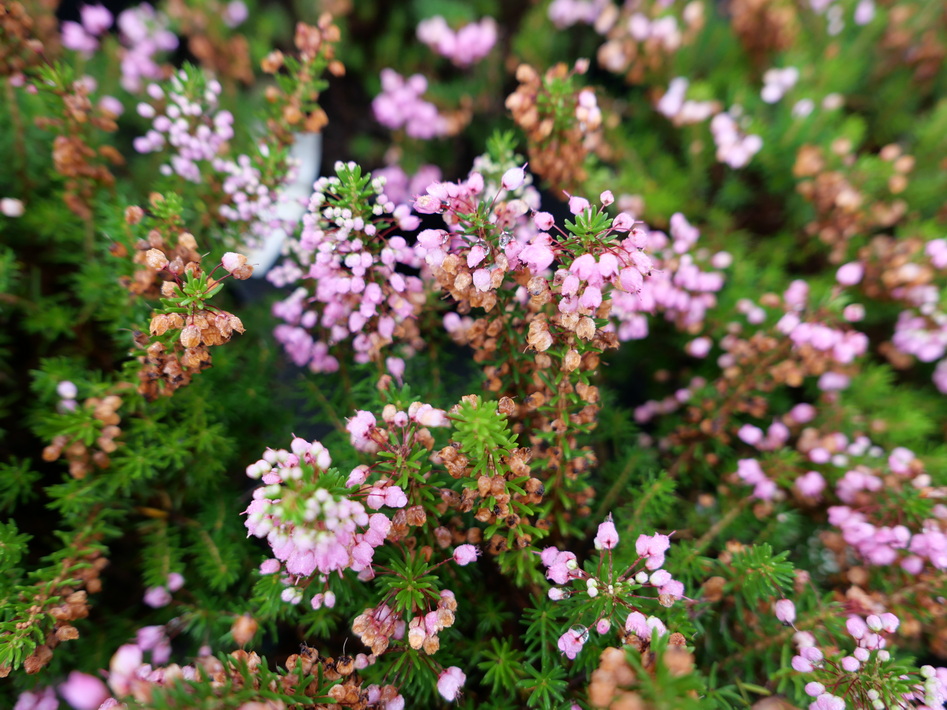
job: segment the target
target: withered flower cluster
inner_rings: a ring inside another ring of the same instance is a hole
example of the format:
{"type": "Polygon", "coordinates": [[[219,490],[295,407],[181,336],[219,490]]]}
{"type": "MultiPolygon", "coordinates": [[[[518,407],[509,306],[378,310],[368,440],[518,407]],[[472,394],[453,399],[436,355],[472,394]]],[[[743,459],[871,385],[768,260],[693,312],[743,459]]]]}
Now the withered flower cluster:
{"type": "MultiPolygon", "coordinates": [[[[90,471],[92,466],[102,469],[107,469],[111,463],[109,455],[118,448],[117,438],[122,434],[118,410],[123,404],[120,394],[110,394],[104,397],[90,397],[83,402],[82,407],[91,412],[94,421],[92,425],[100,429],[96,432],[95,447],[91,449],[84,442],[82,433],[71,436],[62,434],[55,437],[42,453],[43,460],[49,462],[57,460],[64,454],[69,464],[70,475],[76,479],[83,479],[90,471]]],[[[113,388],[118,392],[129,387],[128,383],[119,383],[113,388]]]]}
{"type": "Polygon", "coordinates": [[[65,178],[65,202],[71,211],[85,220],[92,220],[92,201],[99,189],[112,187],[116,179],[107,165],[124,165],[124,158],[115,147],[107,144],[97,145],[97,137],[91,129],[107,133],[115,132],[117,128],[115,117],[100,107],[94,107],[88,96],[89,88],[83,81],[75,81],[67,87],[51,86],[44,89],[55,95],[62,103],[61,117],[43,116],[35,120],[37,126],[57,133],[53,143],[52,157],[56,171],[65,178]]]}
{"type": "Polygon", "coordinates": [[[848,241],[855,236],[891,227],[904,217],[907,209],[906,203],[895,196],[907,189],[909,175],[915,162],[912,156],[903,154],[897,145],[884,146],[878,155],[881,159],[891,164],[892,173],[887,182],[887,194],[866,194],[866,184],[875,181],[875,171],[862,169],[856,162],[851,141],[840,139],[832,144],[833,156],[826,156],[819,147],[808,145],[802,146],[798,152],[793,172],[800,179],[796,191],[815,207],[816,217],[805,229],[833,248],[828,259],[833,263],[841,263],[845,258],[848,241]],[[833,169],[830,162],[837,166],[833,169]]]}
{"type": "MultiPolygon", "coordinates": [[[[61,643],[79,638],[79,631],[71,622],[88,617],[90,609],[86,595],[100,592],[102,585],[99,575],[108,564],[108,559],[102,556],[98,548],[89,541],[80,539],[75,544],[76,553],[59,562],[59,572],[52,581],[41,586],[25,588],[22,594],[28,595],[21,600],[30,603],[27,616],[16,619],[15,630],[3,634],[8,635],[35,638],[38,627],[46,639],[23,662],[23,669],[30,674],[35,674],[44,668],[52,659],[54,649],[61,643]]],[[[6,677],[11,671],[10,666],[0,666],[0,678],[6,677]]]]}
{"type": "Polygon", "coordinates": [[[324,85],[320,78],[324,67],[333,76],[344,76],[345,67],[335,56],[335,46],[341,38],[340,30],[332,21],[331,15],[323,14],[315,26],[300,22],[296,27],[294,42],[300,58],[288,60],[279,50],[274,50],[261,63],[264,73],[275,75],[285,67],[289,69],[292,76],[291,91],[287,92],[278,84],[269,85],[265,94],[266,100],[275,108],[267,122],[268,131],[283,145],[290,145],[296,131],[319,132],[329,122],[324,110],[315,103],[324,85]]]}
{"type": "MultiPolygon", "coordinates": [[[[138,358],[143,366],[139,373],[139,392],[150,400],[170,395],[179,388],[189,384],[193,375],[211,366],[210,347],[228,342],[234,333],[243,333],[245,329],[239,317],[204,302],[216,292],[219,281],[202,270],[200,256],[194,236],[180,228],[176,220],[168,220],[164,234],[160,229],[150,229],[146,238],[136,243],[133,261],[140,266],[133,276],[124,281],[130,292],[148,298],[161,298],[169,302],[186,301],[188,305],[152,314],[148,335],[136,334],[136,345],[146,352],[138,358]],[[200,285],[201,293],[186,293],[184,283],[200,285]]],[[[248,279],[254,270],[242,255],[232,254],[225,255],[224,269],[237,279],[248,279]]],[[[125,213],[128,224],[136,224],[143,218],[143,210],[133,206],[125,213]]],[[[163,200],[160,195],[152,195],[152,202],[163,200]]]]}
{"type": "Polygon", "coordinates": [[[249,46],[245,35],[227,32],[221,19],[225,14],[227,3],[214,0],[200,4],[188,3],[183,0],[170,0],[165,4],[164,9],[168,16],[177,22],[179,31],[188,38],[188,49],[200,62],[202,66],[213,72],[215,76],[228,78],[248,84],[253,81],[253,71],[251,66],[249,46]]]}
{"type": "Polygon", "coordinates": [[[514,121],[525,131],[528,144],[528,154],[531,171],[543,177],[557,193],[562,189],[575,190],[586,178],[584,163],[589,151],[595,151],[601,143],[601,117],[592,88],[571,91],[569,80],[574,74],[585,74],[589,62],[579,61],[572,70],[562,63],[555,65],[542,76],[530,65],[522,64],[517,68],[516,77],[520,84],[514,93],[507,97],[505,106],[512,112],[514,121]]]}

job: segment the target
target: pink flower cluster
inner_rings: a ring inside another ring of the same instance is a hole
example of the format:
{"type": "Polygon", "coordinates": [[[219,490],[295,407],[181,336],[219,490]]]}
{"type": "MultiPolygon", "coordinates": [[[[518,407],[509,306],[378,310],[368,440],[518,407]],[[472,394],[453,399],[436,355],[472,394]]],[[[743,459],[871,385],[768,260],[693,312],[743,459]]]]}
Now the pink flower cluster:
{"type": "Polygon", "coordinates": [[[677,77],[671,81],[667,90],[656,105],[656,110],[663,115],[670,119],[675,126],[689,125],[699,123],[709,119],[721,109],[717,101],[698,101],[686,99],[686,94],[689,82],[685,77],[677,77]]]}
{"type": "Polygon", "coordinates": [[[109,30],[113,23],[113,14],[100,3],[99,5],[83,5],[80,9],[80,22],[66,21],[62,23],[62,43],[65,48],[82,53],[88,57],[98,49],[99,43],[98,38],[109,30]]]}
{"type": "MultiPolygon", "coordinates": [[[[167,92],[157,84],[150,84],[147,90],[154,103],[141,102],[138,106],[138,114],[145,118],[153,119],[151,128],[146,134],[135,139],[133,143],[135,150],[141,153],[159,152],[167,148],[171,154],[168,163],[161,166],[160,171],[165,175],[176,174],[189,182],[202,183],[202,165],[217,159],[227,143],[234,135],[232,114],[225,110],[216,110],[222,86],[215,80],[208,81],[199,96],[195,92],[192,78],[183,69],[171,78],[167,92]]],[[[216,164],[220,171],[224,164],[216,164]]]]}
{"type": "MultiPolygon", "coordinates": [[[[390,429],[397,429],[396,438],[401,445],[413,444],[412,431],[422,428],[433,427],[448,427],[450,423],[446,412],[427,403],[413,402],[406,411],[397,409],[393,404],[386,405],[382,413],[382,418],[390,429]]],[[[348,420],[346,428],[350,435],[353,447],[361,451],[372,453],[388,445],[389,432],[378,427],[376,417],[371,413],[360,409],[356,415],[348,420]]],[[[353,485],[353,478],[349,478],[349,485],[353,485]]],[[[364,477],[356,483],[365,482],[364,477]]]]}
{"type": "MultiPolygon", "coordinates": [[[[602,551],[601,576],[593,575],[580,568],[575,553],[548,546],[540,554],[540,559],[546,570],[546,577],[557,585],[565,585],[576,582],[584,583],[584,592],[590,600],[601,594],[613,598],[612,613],[620,609],[628,611],[623,625],[627,633],[634,633],[644,640],[650,640],[654,629],[662,636],[667,630],[663,623],[655,617],[646,617],[631,600],[645,599],[636,590],[649,587],[657,590],[659,603],[667,608],[683,596],[684,588],[682,583],[673,579],[670,573],[662,569],[670,542],[669,536],[661,534],[639,536],[636,541],[637,560],[627,570],[618,570],[614,568],[611,552],[619,542],[618,532],[610,517],[598,526],[594,544],[596,549],[602,551]]],[[[562,634],[558,641],[558,648],[570,659],[574,659],[589,639],[588,627],[576,624],[562,634]]],[[[550,587],[548,595],[551,600],[558,601],[582,592],[560,587],[550,587]]],[[[600,616],[592,624],[601,635],[607,633],[614,623],[608,616],[600,616]]]]}
{"type": "Polygon", "coordinates": [[[168,29],[169,22],[164,14],[157,11],[147,2],[136,7],[125,10],[118,16],[118,23],[121,39],[125,47],[121,62],[122,87],[131,92],[139,91],[145,79],[153,80],[162,78],[162,72],[153,57],[160,52],[174,51],[178,46],[178,37],[168,29]]]}
{"type": "Polygon", "coordinates": [[[756,459],[749,458],[738,460],[737,475],[745,484],[754,486],[752,496],[760,500],[770,500],[774,498],[778,489],[776,483],[767,477],[756,459]]]}
{"type": "Polygon", "coordinates": [[[739,127],[736,118],[740,115],[734,106],[727,112],[718,113],[711,121],[710,128],[717,148],[716,153],[717,160],[735,169],[743,168],[748,164],[753,156],[762,148],[763,142],[761,136],[754,134],[745,134],[739,127]]]}
{"type": "Polygon", "coordinates": [[[787,67],[782,69],[776,68],[770,69],[765,72],[763,76],[764,86],[761,92],[761,97],[764,102],[772,104],[778,102],[797,83],[799,76],[799,70],[795,67],[787,67]]]}
{"type": "Polygon", "coordinates": [[[450,59],[452,63],[460,67],[470,66],[484,58],[495,45],[497,38],[497,26],[492,17],[484,17],[480,21],[467,24],[454,32],[442,16],[435,16],[421,21],[417,28],[417,36],[420,41],[427,45],[440,55],[450,59]]]}
{"type": "Polygon", "coordinates": [[[406,79],[392,69],[386,68],[381,71],[382,92],[373,99],[372,108],[376,120],[384,126],[392,130],[404,129],[408,137],[426,140],[447,134],[449,128],[447,119],[439,113],[435,105],[421,98],[422,94],[427,90],[427,80],[422,74],[416,74],[406,79]]]}
{"type": "Polygon", "coordinates": [[[548,9],[548,17],[560,30],[576,24],[581,23],[590,25],[594,24],[605,8],[611,4],[609,0],[553,0],[548,9]]]}
{"type": "MultiPolygon", "coordinates": [[[[323,576],[348,569],[370,577],[374,549],[383,544],[391,526],[391,520],[381,513],[369,515],[362,504],[350,497],[339,495],[319,485],[318,477],[332,465],[329,453],[319,442],[309,442],[297,437],[292,441],[291,450],[267,450],[261,459],[247,468],[248,477],[262,480],[264,485],[255,490],[251,504],[244,513],[248,516],[245,523],[250,535],[267,539],[275,558],[262,563],[261,573],[271,574],[283,569],[288,576],[283,601],[300,603],[303,590],[292,586],[294,580],[309,577],[317,571],[323,576]]],[[[368,503],[369,507],[407,503],[402,493],[400,497],[382,495],[382,500],[368,503]]],[[[334,598],[318,594],[313,600],[314,607],[334,604],[334,598]]],[[[392,493],[401,491],[392,485],[392,493]]]]}
{"type": "MultiPolygon", "coordinates": [[[[724,285],[724,274],[720,271],[703,270],[702,258],[692,253],[700,236],[699,231],[679,212],[671,217],[669,235],[659,231],[648,231],[643,245],[653,261],[650,275],[637,292],[612,292],[612,317],[616,322],[618,338],[623,341],[646,338],[649,331],[647,314],[661,312],[680,329],[689,332],[697,331],[703,322],[707,311],[717,304],[716,294],[724,285]]],[[[726,269],[733,259],[728,252],[718,252],[709,257],[709,265],[714,269],[726,269]]],[[[709,341],[698,344],[696,352],[705,354],[710,345],[709,341]]]]}
{"type": "MultiPolygon", "coordinates": [[[[824,650],[819,647],[813,633],[798,630],[793,636],[797,651],[791,662],[792,668],[798,672],[815,674],[818,679],[805,684],[805,693],[815,699],[809,706],[809,710],[843,710],[847,707],[845,698],[827,691],[844,686],[850,694],[857,686],[859,696],[870,700],[874,709],[883,710],[889,706],[881,699],[881,694],[874,686],[877,678],[884,673],[884,667],[891,658],[885,635],[894,633],[901,623],[896,615],[884,612],[866,616],[850,615],[845,622],[846,630],[856,645],[850,654],[835,647],[824,650]]],[[[947,669],[925,666],[920,669],[921,681],[906,700],[916,700],[923,704],[910,707],[929,708],[941,707],[947,696],[947,669]]],[[[791,623],[795,616],[795,610],[790,600],[782,600],[775,605],[776,616],[785,623],[791,623]]]]}
{"type": "Polygon", "coordinates": [[[144,603],[153,608],[158,608],[166,606],[170,603],[172,599],[171,594],[181,589],[184,585],[185,579],[180,573],[174,572],[168,575],[165,585],[150,587],[146,590],[143,599],[144,603]]]}
{"type": "MultiPolygon", "coordinates": [[[[273,313],[286,323],[276,327],[274,335],[297,365],[308,365],[314,372],[334,372],[338,367],[338,361],[329,348],[344,341],[351,341],[357,362],[366,362],[379,356],[381,349],[394,341],[400,324],[414,317],[424,300],[423,285],[419,277],[403,273],[398,266],[418,269],[420,261],[415,249],[402,236],[392,234],[392,220],[403,230],[414,230],[419,222],[406,205],[396,205],[384,191],[384,179],[376,178],[370,183],[375,200],[349,206],[338,192],[341,181],[336,176],[320,178],[316,183],[299,239],[289,242],[290,257],[267,275],[269,280],[280,287],[296,281],[305,282],[293,294],[273,306],[273,313]]],[[[336,171],[347,168],[339,163],[336,171]]]]}

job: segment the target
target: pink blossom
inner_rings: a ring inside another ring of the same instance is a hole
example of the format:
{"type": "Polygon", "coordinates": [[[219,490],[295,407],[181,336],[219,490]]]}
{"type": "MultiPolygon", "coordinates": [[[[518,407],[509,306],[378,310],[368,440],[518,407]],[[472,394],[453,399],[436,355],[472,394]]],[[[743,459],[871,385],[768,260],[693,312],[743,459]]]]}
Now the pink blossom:
{"type": "Polygon", "coordinates": [[[88,5],[80,7],[80,15],[82,24],[86,31],[95,36],[99,36],[108,30],[112,25],[114,17],[109,10],[101,5],[88,5]]]}
{"type": "Polygon", "coordinates": [[[864,273],[864,266],[859,262],[851,262],[843,265],[837,270],[836,279],[841,285],[848,286],[853,286],[857,284],[862,280],[864,273]]]}
{"type": "Polygon", "coordinates": [[[809,497],[816,497],[820,496],[826,485],[825,480],[821,474],[816,471],[809,471],[795,480],[794,486],[801,495],[809,497]]]}
{"type": "Polygon", "coordinates": [[[95,37],[89,34],[83,26],[78,23],[70,21],[66,21],[62,23],[62,45],[68,49],[90,55],[98,48],[99,44],[95,37]]]}
{"type": "Polygon", "coordinates": [[[459,566],[464,566],[476,560],[479,554],[479,550],[474,546],[467,543],[456,548],[453,555],[454,560],[459,566]]]}
{"type": "Polygon", "coordinates": [[[359,410],[354,417],[350,418],[345,426],[350,435],[352,445],[358,450],[371,452],[377,450],[377,445],[370,437],[371,432],[376,428],[376,420],[373,414],[367,411],[359,410]]]}
{"type": "Polygon", "coordinates": [[[779,621],[786,625],[791,625],[794,623],[796,616],[795,604],[791,600],[785,599],[781,599],[774,603],[774,613],[779,621]]]}
{"type": "Polygon", "coordinates": [[[52,687],[48,687],[32,691],[25,691],[19,695],[13,710],[58,710],[59,702],[52,687]]]}
{"type": "Polygon", "coordinates": [[[817,697],[816,701],[809,705],[809,710],[846,710],[846,705],[844,699],[838,697],[827,693],[823,693],[817,697]]]}
{"type": "Polygon", "coordinates": [[[544,232],[550,230],[554,224],[554,219],[553,215],[547,212],[536,212],[532,217],[537,228],[544,232]]]}
{"type": "Polygon", "coordinates": [[[574,196],[570,195],[568,204],[570,212],[574,215],[578,215],[590,208],[590,204],[588,200],[582,197],[574,196]]]}
{"type": "Polygon", "coordinates": [[[825,692],[825,687],[823,684],[813,681],[814,682],[807,683],[804,689],[805,693],[811,697],[815,697],[825,692]]]}
{"type": "Polygon", "coordinates": [[[519,167],[515,167],[507,170],[502,177],[501,182],[501,186],[508,191],[512,191],[518,189],[525,182],[525,172],[523,168],[519,167]]]}
{"type": "Polygon", "coordinates": [[[143,600],[145,604],[154,608],[159,608],[165,606],[171,602],[171,596],[167,588],[163,586],[149,587],[145,592],[143,600]]]}
{"type": "Polygon", "coordinates": [[[581,627],[573,627],[560,636],[557,645],[560,651],[573,661],[577,655],[581,650],[588,639],[589,635],[587,629],[581,627]]]}
{"type": "Polygon", "coordinates": [[[617,545],[619,538],[616,528],[613,522],[609,519],[602,523],[598,527],[597,534],[594,540],[594,547],[599,550],[604,549],[612,549],[617,545]]]}
{"type": "Polygon", "coordinates": [[[466,676],[458,667],[452,666],[442,671],[439,675],[437,683],[438,692],[449,702],[456,700],[466,680],[466,676]]]}

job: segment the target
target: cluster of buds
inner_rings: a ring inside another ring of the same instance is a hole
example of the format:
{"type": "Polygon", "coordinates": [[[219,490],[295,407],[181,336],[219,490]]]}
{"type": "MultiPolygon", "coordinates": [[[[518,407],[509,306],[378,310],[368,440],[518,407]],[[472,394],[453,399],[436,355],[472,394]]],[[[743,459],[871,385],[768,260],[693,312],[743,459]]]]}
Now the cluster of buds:
{"type": "Polygon", "coordinates": [[[831,247],[830,262],[841,264],[847,251],[847,242],[855,236],[874,232],[881,228],[888,228],[897,223],[907,212],[906,202],[896,196],[907,188],[907,176],[914,167],[914,159],[903,154],[897,145],[884,146],[877,157],[890,164],[890,173],[885,184],[887,190],[871,189],[867,186],[879,183],[875,156],[865,156],[861,161],[854,155],[851,141],[839,138],[831,145],[832,153],[828,158],[818,146],[805,145],[800,148],[793,170],[794,176],[799,180],[797,191],[815,208],[816,218],[805,228],[809,234],[814,235],[831,247]]]}
{"type": "Polygon", "coordinates": [[[321,75],[326,70],[335,77],[344,76],[345,67],[335,56],[335,46],[341,38],[339,28],[333,24],[330,14],[322,14],[315,26],[299,22],[296,27],[294,42],[299,58],[285,56],[278,49],[269,54],[262,62],[262,70],[268,74],[279,75],[276,83],[267,88],[265,96],[270,106],[270,116],[267,121],[268,132],[283,146],[292,145],[295,132],[319,132],[329,121],[323,109],[316,103],[320,93],[327,86],[321,75]],[[279,74],[285,68],[286,74],[279,74]]]}
{"type": "Polygon", "coordinates": [[[425,300],[421,278],[398,271],[399,265],[415,268],[421,265],[413,247],[395,229],[414,230],[420,222],[406,205],[397,205],[384,193],[384,180],[363,176],[358,165],[337,163],[335,176],[318,179],[299,239],[289,243],[290,257],[267,275],[273,283],[283,286],[298,281],[302,283],[288,299],[273,306],[274,315],[287,322],[276,327],[274,334],[295,363],[317,372],[332,372],[338,368],[338,361],[329,348],[350,342],[357,362],[381,361],[384,348],[398,339],[410,349],[421,346],[415,318],[425,300]]]}
{"type": "MultiPolygon", "coordinates": [[[[124,402],[119,394],[107,394],[101,397],[87,397],[80,406],[75,399],[77,388],[72,382],[60,383],[60,394],[69,394],[73,396],[62,401],[72,403],[72,407],[62,412],[62,416],[75,424],[76,433],[56,435],[41,454],[44,461],[54,461],[64,455],[68,461],[70,475],[78,480],[84,478],[92,468],[107,469],[111,464],[109,455],[118,449],[117,439],[122,433],[118,411],[124,402]]],[[[121,385],[115,389],[120,392],[121,385]]]]}
{"type": "Polygon", "coordinates": [[[600,524],[594,542],[602,557],[595,574],[588,573],[580,567],[574,553],[553,547],[546,548],[539,554],[546,571],[546,577],[559,586],[549,588],[548,597],[555,601],[569,600],[572,607],[600,596],[610,602],[604,607],[597,603],[594,608],[602,610],[588,626],[579,624],[573,626],[559,638],[558,647],[569,659],[574,659],[589,639],[589,627],[594,627],[599,634],[604,634],[614,627],[622,629],[621,635],[623,644],[633,644],[642,651],[651,640],[654,632],[663,637],[668,631],[658,617],[643,615],[638,606],[645,597],[638,590],[650,588],[657,592],[657,602],[664,607],[669,607],[684,594],[683,584],[673,579],[670,573],[663,569],[665,554],[670,546],[670,536],[660,534],[639,536],[636,541],[637,558],[626,570],[616,567],[612,551],[620,541],[617,530],[610,518],[600,524]]]}
{"type": "Polygon", "coordinates": [[[607,39],[598,49],[597,58],[600,66],[612,73],[623,75],[626,81],[632,84],[644,84],[650,77],[663,75],[672,64],[673,58],[680,49],[692,43],[703,27],[705,22],[703,1],[695,0],[686,4],[682,9],[663,2],[646,2],[621,6],[609,3],[596,21],[594,28],[607,39]]]}
{"type": "Polygon", "coordinates": [[[541,176],[555,189],[569,189],[582,184],[586,176],[584,165],[587,155],[600,147],[602,118],[594,92],[591,88],[575,90],[574,76],[588,71],[588,60],[577,62],[571,71],[565,64],[558,64],[550,69],[542,76],[531,66],[522,63],[515,74],[520,86],[506,100],[506,108],[512,112],[514,121],[525,131],[528,143],[528,155],[532,171],[541,176]]]}
{"type": "Polygon", "coordinates": [[[234,333],[245,332],[241,320],[236,316],[205,303],[223,288],[222,280],[214,279],[213,274],[221,266],[233,279],[247,279],[253,274],[245,256],[232,252],[225,253],[221,262],[209,275],[199,265],[200,257],[194,250],[193,237],[185,232],[178,239],[179,247],[184,240],[198,259],[185,263],[172,252],[173,261],[162,248],[152,246],[144,252],[145,266],[156,276],[166,270],[173,279],[161,283],[161,300],[164,307],[152,316],[149,328],[151,340],[141,339],[145,354],[139,358],[143,365],[139,375],[139,391],[148,399],[171,395],[177,389],[188,384],[192,375],[211,366],[210,347],[228,342],[234,333]]]}

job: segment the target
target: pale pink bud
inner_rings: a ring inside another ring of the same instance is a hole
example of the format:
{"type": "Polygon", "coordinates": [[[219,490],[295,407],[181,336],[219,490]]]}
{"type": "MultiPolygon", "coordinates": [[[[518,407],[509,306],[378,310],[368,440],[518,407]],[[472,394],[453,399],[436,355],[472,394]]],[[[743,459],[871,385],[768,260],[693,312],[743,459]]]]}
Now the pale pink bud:
{"type": "Polygon", "coordinates": [[[453,557],[454,561],[460,566],[464,566],[476,560],[479,553],[478,549],[474,545],[466,544],[457,547],[454,552],[453,557]]]}
{"type": "Polygon", "coordinates": [[[774,611],[776,616],[779,621],[786,625],[791,625],[794,623],[796,616],[796,612],[794,604],[791,600],[785,599],[781,599],[774,603],[774,611]]]}
{"type": "Polygon", "coordinates": [[[437,683],[437,687],[438,691],[447,701],[451,702],[457,699],[466,680],[466,675],[457,667],[452,666],[440,673],[437,683]]]}
{"type": "Polygon", "coordinates": [[[864,273],[864,266],[859,262],[850,262],[840,267],[837,271],[836,278],[839,283],[846,286],[852,286],[857,284],[862,280],[864,273]]]}
{"type": "Polygon", "coordinates": [[[553,215],[547,212],[536,212],[533,216],[534,223],[541,231],[548,231],[554,226],[554,219],[553,215]]]}
{"type": "Polygon", "coordinates": [[[63,698],[76,710],[96,710],[105,700],[109,698],[110,694],[104,682],[94,676],[76,671],[72,671],[69,675],[67,681],[59,687],[59,691],[63,698]]]}
{"type": "Polygon", "coordinates": [[[523,168],[516,167],[518,168],[511,168],[505,172],[501,180],[501,184],[504,189],[512,191],[518,189],[523,183],[525,179],[525,172],[523,168]]]}

